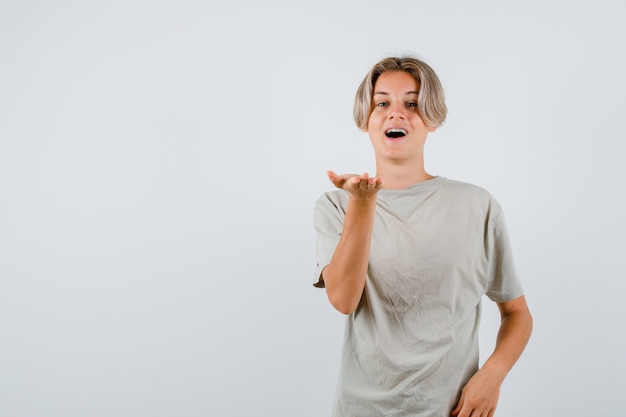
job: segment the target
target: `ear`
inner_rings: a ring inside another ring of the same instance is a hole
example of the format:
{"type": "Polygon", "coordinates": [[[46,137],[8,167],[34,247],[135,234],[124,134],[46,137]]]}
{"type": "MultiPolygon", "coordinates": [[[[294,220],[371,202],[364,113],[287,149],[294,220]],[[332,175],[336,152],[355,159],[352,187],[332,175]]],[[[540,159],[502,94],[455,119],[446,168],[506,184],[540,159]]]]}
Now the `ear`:
{"type": "Polygon", "coordinates": [[[432,133],[438,128],[436,127],[428,126],[428,130],[431,134],[432,133]]]}

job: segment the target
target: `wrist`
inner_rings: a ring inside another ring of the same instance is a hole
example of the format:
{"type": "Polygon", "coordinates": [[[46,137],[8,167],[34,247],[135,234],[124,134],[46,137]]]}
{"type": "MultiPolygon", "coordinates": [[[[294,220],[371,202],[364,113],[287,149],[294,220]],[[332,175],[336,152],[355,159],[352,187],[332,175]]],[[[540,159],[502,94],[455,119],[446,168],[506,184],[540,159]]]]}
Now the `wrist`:
{"type": "Polygon", "coordinates": [[[349,204],[361,206],[375,206],[377,199],[377,194],[365,195],[361,195],[350,193],[349,200],[349,204]]]}
{"type": "Polygon", "coordinates": [[[501,384],[503,382],[507,374],[508,374],[509,368],[503,364],[499,363],[494,358],[490,358],[482,365],[481,371],[489,373],[492,377],[496,378],[501,384]]]}

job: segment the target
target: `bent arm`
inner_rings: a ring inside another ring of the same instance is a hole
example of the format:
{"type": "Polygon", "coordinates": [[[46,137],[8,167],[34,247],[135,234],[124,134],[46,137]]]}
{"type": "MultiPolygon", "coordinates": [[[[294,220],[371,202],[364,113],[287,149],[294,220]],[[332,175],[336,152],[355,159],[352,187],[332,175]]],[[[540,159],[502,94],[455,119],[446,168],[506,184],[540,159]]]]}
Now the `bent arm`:
{"type": "Polygon", "coordinates": [[[376,205],[377,193],[382,185],[382,180],[378,178],[370,178],[366,173],[362,176],[339,176],[331,171],[329,177],[336,187],[345,189],[350,192],[342,233],[329,264],[323,269],[322,274],[326,290],[330,303],[339,311],[344,314],[350,314],[357,308],[364,289],[369,259],[370,248],[376,205]]]}
{"type": "Polygon", "coordinates": [[[497,337],[495,350],[486,361],[483,367],[492,370],[500,375],[503,380],[506,375],[510,370],[521,355],[526,346],[532,331],[532,317],[530,313],[524,295],[513,300],[506,302],[498,303],[498,307],[501,315],[501,323],[497,337]]]}
{"type": "Polygon", "coordinates": [[[375,198],[362,201],[351,196],[348,202],[342,235],[329,264],[323,269],[322,274],[329,300],[334,307],[343,314],[350,314],[356,309],[363,293],[368,264],[376,202],[375,198]]]}
{"type": "Polygon", "coordinates": [[[521,355],[530,337],[532,329],[532,317],[530,313],[524,295],[508,302],[498,303],[501,316],[501,322],[494,351],[481,368],[468,382],[462,390],[461,397],[457,406],[452,412],[452,416],[465,417],[472,415],[485,415],[492,416],[497,405],[501,385],[507,374],[521,355]]]}

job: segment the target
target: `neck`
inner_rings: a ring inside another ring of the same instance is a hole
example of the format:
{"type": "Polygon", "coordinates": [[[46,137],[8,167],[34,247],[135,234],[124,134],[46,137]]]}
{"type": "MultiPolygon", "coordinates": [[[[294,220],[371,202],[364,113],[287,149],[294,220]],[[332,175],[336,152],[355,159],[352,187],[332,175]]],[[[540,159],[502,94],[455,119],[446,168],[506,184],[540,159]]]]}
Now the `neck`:
{"type": "Polygon", "coordinates": [[[383,189],[405,189],[414,184],[435,178],[424,170],[424,161],[401,164],[387,162],[383,163],[376,162],[376,176],[384,180],[383,189]]]}

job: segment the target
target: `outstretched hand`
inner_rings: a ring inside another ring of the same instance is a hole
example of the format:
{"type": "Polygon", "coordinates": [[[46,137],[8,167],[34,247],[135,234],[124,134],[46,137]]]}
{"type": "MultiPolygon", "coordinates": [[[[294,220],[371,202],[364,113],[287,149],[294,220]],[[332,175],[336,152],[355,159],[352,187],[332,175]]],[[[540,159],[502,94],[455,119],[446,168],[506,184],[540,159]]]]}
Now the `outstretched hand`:
{"type": "Polygon", "coordinates": [[[366,199],[366,198],[375,196],[382,187],[383,183],[383,179],[376,177],[369,177],[369,174],[365,173],[363,175],[359,176],[355,174],[349,174],[339,175],[332,171],[328,171],[327,173],[330,180],[337,188],[346,190],[353,196],[366,199]]]}

